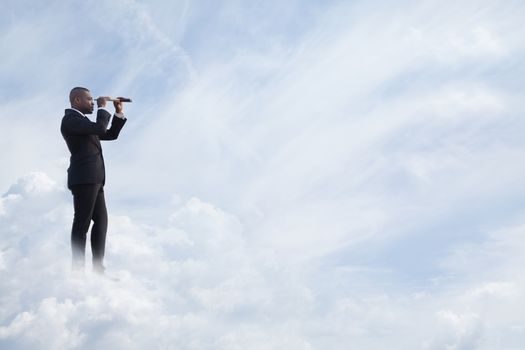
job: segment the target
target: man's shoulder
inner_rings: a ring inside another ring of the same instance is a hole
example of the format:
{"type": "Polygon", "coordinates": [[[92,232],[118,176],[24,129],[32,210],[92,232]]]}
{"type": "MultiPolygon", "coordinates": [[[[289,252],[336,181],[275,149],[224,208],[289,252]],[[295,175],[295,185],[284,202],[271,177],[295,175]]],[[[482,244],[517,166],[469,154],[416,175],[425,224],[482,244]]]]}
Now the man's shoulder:
{"type": "Polygon", "coordinates": [[[78,120],[86,118],[79,113],[79,112],[72,109],[65,109],[64,115],[61,121],[60,129],[63,136],[68,136],[66,135],[70,133],[68,131],[73,124],[78,120]]]}
{"type": "Polygon", "coordinates": [[[64,117],[85,117],[80,112],[70,108],[66,108],[64,112],[64,117]]]}

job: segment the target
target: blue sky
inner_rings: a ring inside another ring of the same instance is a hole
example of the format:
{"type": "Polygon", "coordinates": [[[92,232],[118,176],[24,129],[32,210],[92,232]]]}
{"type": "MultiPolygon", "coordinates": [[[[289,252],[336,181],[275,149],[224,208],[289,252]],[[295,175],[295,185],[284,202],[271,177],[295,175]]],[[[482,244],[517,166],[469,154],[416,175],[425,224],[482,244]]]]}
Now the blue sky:
{"type": "Polygon", "coordinates": [[[524,5],[518,1],[284,1],[165,1],[105,0],[95,3],[75,1],[7,1],[0,17],[0,126],[2,130],[0,186],[0,345],[11,348],[74,349],[106,348],[123,349],[151,347],[193,349],[382,349],[390,347],[413,349],[520,349],[525,339],[525,319],[514,311],[523,307],[525,284],[521,272],[525,222],[523,149],[524,5]],[[84,282],[68,278],[71,196],[65,187],[68,153],[58,128],[72,86],[86,86],[96,95],[127,95],[134,101],[125,107],[128,121],[118,141],[104,144],[107,174],[106,194],[110,216],[107,265],[122,280],[118,285],[102,283],[90,274],[84,282]]]}

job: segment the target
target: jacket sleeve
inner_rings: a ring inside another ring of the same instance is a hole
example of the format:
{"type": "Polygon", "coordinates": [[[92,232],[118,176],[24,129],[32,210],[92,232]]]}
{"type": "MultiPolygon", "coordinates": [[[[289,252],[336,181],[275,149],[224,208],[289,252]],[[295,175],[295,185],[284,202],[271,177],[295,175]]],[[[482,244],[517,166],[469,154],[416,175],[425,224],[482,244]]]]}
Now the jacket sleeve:
{"type": "Polygon", "coordinates": [[[64,118],[62,124],[62,132],[67,135],[96,135],[101,136],[106,134],[106,131],[109,121],[111,115],[106,111],[99,109],[97,113],[97,118],[96,122],[91,122],[88,118],[80,117],[82,116],[66,117],[64,118]]]}
{"type": "Polygon", "coordinates": [[[117,139],[120,132],[120,131],[126,122],[127,119],[125,119],[117,117],[113,117],[112,121],[111,126],[103,135],[99,135],[99,139],[102,140],[113,140],[117,139]]]}

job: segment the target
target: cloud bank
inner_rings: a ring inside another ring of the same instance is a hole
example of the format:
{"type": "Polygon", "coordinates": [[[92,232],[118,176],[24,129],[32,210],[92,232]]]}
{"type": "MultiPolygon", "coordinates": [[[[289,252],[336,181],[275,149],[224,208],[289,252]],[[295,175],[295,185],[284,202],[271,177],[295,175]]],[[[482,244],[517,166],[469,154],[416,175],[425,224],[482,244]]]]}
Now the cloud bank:
{"type": "Polygon", "coordinates": [[[458,246],[442,263],[446,275],[433,281],[433,286],[405,286],[402,281],[389,281],[377,271],[328,264],[325,259],[292,264],[279,256],[263,255],[247,240],[245,229],[237,217],[197,198],[179,204],[168,220],[169,224],[162,227],[140,224],[125,216],[112,216],[107,263],[120,281],[101,280],[88,272],[84,278],[69,276],[69,247],[64,235],[70,224],[71,211],[68,194],[43,173],[33,173],[18,180],[2,199],[1,230],[2,234],[1,275],[1,310],[0,344],[6,348],[62,349],[91,348],[139,349],[149,346],[157,348],[220,349],[266,349],[363,348],[381,349],[391,343],[410,348],[441,349],[487,349],[504,344],[509,348],[518,348],[523,338],[522,317],[514,312],[522,304],[524,283],[516,267],[522,264],[523,226],[507,228],[490,236],[483,243],[458,246]]]}

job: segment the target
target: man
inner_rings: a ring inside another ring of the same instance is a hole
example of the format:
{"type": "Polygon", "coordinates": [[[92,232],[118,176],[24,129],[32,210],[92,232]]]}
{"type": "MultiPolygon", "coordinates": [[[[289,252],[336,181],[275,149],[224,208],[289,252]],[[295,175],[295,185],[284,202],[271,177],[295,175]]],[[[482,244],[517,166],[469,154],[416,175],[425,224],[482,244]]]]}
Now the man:
{"type": "Polygon", "coordinates": [[[94,102],[89,90],[82,87],[76,87],[71,90],[69,97],[71,108],[66,109],[61,125],[61,132],[71,153],[70,164],[68,171],[68,188],[72,191],[74,207],[74,216],[71,234],[71,242],[74,271],[84,271],[86,235],[92,220],[91,241],[93,269],[96,273],[103,275],[105,268],[103,264],[108,220],[104,195],[105,173],[105,167],[100,140],[115,140],[126,121],[123,113],[123,106],[121,101],[114,101],[115,112],[110,129],[107,128],[111,115],[105,108],[107,98],[101,97],[96,100],[98,108],[96,122],[93,122],[85,116],[92,113],[94,109],[94,102]]]}

